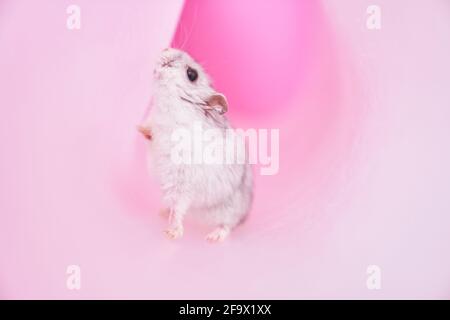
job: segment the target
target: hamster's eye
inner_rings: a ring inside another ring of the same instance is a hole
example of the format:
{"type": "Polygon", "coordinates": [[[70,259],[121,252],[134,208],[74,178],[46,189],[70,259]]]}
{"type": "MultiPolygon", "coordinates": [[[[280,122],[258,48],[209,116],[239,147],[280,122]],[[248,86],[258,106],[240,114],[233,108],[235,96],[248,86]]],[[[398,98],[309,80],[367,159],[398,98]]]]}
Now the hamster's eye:
{"type": "Polygon", "coordinates": [[[194,69],[190,67],[188,67],[186,73],[187,71],[187,76],[190,81],[193,82],[198,78],[198,72],[194,69]]]}

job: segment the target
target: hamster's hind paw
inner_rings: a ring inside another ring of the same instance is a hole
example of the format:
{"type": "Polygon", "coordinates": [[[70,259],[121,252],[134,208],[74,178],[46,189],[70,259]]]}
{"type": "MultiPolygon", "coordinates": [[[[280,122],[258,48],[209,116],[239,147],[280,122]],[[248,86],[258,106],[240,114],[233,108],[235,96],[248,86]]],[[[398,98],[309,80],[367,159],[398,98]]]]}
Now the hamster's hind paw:
{"type": "Polygon", "coordinates": [[[177,226],[175,227],[171,227],[165,230],[165,232],[168,237],[169,238],[174,240],[180,238],[183,234],[183,227],[181,226],[177,226]]]}
{"type": "Polygon", "coordinates": [[[230,228],[226,226],[222,226],[217,228],[216,229],[207,235],[206,240],[212,243],[216,242],[220,242],[224,240],[228,236],[230,232],[230,228]]]}

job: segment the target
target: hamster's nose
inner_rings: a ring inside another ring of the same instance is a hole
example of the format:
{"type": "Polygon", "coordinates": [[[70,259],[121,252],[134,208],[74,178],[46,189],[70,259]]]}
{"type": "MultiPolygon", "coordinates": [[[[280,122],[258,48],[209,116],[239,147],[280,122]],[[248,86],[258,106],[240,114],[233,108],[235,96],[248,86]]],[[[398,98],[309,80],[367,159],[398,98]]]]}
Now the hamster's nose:
{"type": "Polygon", "coordinates": [[[173,60],[167,59],[163,59],[161,62],[162,67],[172,67],[173,60]]]}

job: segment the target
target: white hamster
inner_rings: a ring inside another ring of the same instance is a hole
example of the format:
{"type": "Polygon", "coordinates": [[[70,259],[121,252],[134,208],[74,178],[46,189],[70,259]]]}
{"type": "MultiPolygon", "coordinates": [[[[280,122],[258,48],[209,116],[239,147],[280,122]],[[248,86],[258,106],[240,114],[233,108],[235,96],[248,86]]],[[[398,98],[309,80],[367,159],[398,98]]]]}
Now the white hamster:
{"type": "Polygon", "coordinates": [[[170,157],[174,146],[173,136],[174,130],[185,129],[185,132],[192,132],[194,124],[200,124],[203,129],[218,129],[223,134],[231,127],[224,115],[228,107],[226,97],[212,88],[209,78],[201,66],[187,53],[173,48],[163,50],[154,70],[154,86],[153,105],[145,122],[139,127],[139,131],[149,140],[151,166],[160,180],[163,194],[164,209],[169,215],[169,228],[164,232],[173,239],[183,236],[183,219],[187,213],[195,215],[216,228],[205,238],[210,241],[223,241],[233,228],[243,221],[250,209],[253,196],[253,181],[251,167],[246,163],[230,163],[226,162],[210,164],[202,163],[177,163],[170,157]]]}

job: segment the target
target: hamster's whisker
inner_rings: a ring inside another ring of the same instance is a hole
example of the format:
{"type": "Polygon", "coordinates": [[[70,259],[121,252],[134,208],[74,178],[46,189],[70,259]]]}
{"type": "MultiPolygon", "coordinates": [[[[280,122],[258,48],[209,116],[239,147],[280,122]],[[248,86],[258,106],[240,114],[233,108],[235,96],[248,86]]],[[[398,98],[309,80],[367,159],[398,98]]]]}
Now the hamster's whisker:
{"type": "Polygon", "coordinates": [[[188,102],[194,105],[203,106],[208,106],[208,104],[204,102],[195,102],[188,99],[184,97],[180,96],[180,99],[184,101],[188,102]]]}
{"type": "Polygon", "coordinates": [[[193,31],[196,24],[198,12],[198,3],[195,8],[193,22],[189,31],[188,32],[187,36],[180,49],[183,50],[185,45],[187,44],[191,36],[193,31]]]}

